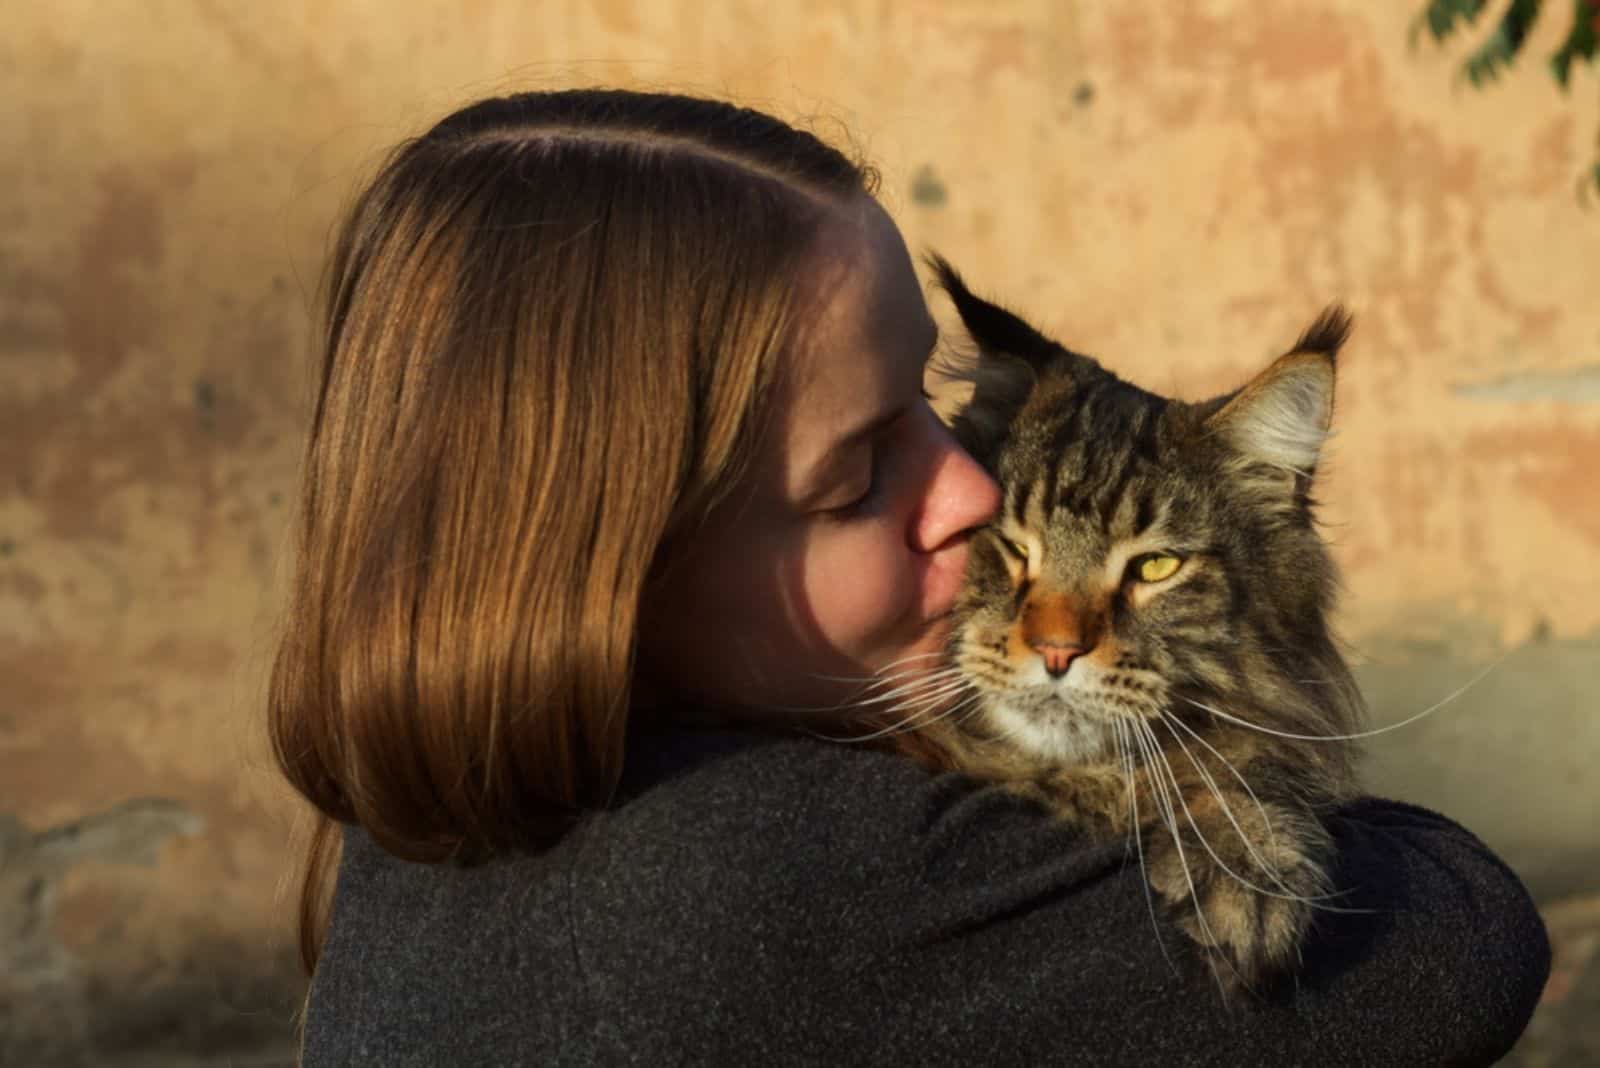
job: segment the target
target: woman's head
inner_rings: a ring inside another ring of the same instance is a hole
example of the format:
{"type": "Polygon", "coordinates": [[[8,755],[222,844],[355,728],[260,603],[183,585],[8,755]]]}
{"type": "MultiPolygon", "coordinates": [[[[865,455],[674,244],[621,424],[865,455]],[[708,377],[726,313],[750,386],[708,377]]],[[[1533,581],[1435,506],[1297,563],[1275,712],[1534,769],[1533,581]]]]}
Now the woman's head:
{"type": "Polygon", "coordinates": [[[637,658],[657,695],[680,688],[712,702],[766,705],[834,699],[836,690],[765,686],[776,675],[860,674],[924,648],[960,554],[958,529],[981,520],[986,483],[920,404],[920,372],[930,324],[898,235],[871,197],[875,175],[815,138],[756,112],[679,96],[581,90],[491,99],[461,110],[395,150],[343,220],[325,282],[320,374],[298,508],[298,574],[269,689],[273,749],[291,782],[331,819],[360,822],[392,852],[427,861],[557,836],[581,810],[605,804],[620,771],[637,658]],[[865,467],[858,447],[815,465],[846,424],[896,410],[865,467]],[[818,518],[816,508],[842,506],[867,477],[876,487],[856,518],[818,518]],[[725,683],[714,642],[748,632],[768,648],[731,647],[725,683]],[[958,484],[978,495],[964,523],[952,501],[958,484]],[[903,535],[898,558],[888,547],[896,523],[903,535]],[[728,597],[729,582],[757,597],[728,597]]]}
{"type": "Polygon", "coordinates": [[[841,706],[871,677],[903,680],[935,669],[965,561],[967,532],[997,507],[996,486],[952,440],[923,393],[924,366],[938,338],[901,236],[883,209],[864,195],[840,206],[825,222],[797,294],[804,320],[775,377],[774,419],[738,486],[680,548],[670,547],[647,590],[639,640],[644,681],[693,696],[695,704],[767,718],[838,724],[841,706]]]}

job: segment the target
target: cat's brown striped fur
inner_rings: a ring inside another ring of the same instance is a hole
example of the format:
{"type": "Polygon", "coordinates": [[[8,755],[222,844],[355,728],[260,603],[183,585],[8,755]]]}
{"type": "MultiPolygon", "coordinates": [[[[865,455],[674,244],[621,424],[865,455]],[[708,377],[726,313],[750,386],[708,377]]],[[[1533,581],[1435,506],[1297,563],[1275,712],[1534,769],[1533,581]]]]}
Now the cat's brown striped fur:
{"type": "Polygon", "coordinates": [[[951,643],[952,662],[973,690],[952,713],[916,727],[903,746],[929,763],[1001,782],[1097,837],[1132,838],[1166,918],[1188,937],[1227,989],[1259,986],[1291,971],[1316,908],[1326,906],[1331,840],[1318,815],[1355,791],[1353,734],[1360,730],[1364,704],[1328,625],[1337,576],[1314,521],[1311,483],[1332,410],[1335,359],[1350,324],[1342,309],[1331,308],[1281,357],[1235,393],[1193,405],[1163,398],[1124,382],[1092,360],[1047,339],[1018,317],[972,294],[948,263],[933,264],[979,349],[972,398],[952,423],[960,442],[1002,483],[1002,513],[974,540],[951,643]],[[1175,555],[1181,566],[1163,582],[1143,582],[1130,569],[1149,553],[1175,555]]]}

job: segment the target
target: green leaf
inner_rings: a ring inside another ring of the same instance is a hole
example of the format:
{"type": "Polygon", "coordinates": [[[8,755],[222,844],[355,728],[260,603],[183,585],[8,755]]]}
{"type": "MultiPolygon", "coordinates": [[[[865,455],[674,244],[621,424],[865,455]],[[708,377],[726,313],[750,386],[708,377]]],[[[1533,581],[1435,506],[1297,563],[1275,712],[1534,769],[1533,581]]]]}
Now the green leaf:
{"type": "Polygon", "coordinates": [[[1475,88],[1496,78],[1501,68],[1510,66],[1525,40],[1529,29],[1539,12],[1542,0],[1513,0],[1493,32],[1463,63],[1462,73],[1475,88]]]}
{"type": "Polygon", "coordinates": [[[1578,180],[1576,189],[1578,201],[1583,208],[1588,209],[1591,191],[1600,195],[1600,161],[1595,161],[1590,170],[1582,174],[1578,180]]]}
{"type": "Polygon", "coordinates": [[[1600,21],[1600,9],[1588,0],[1573,0],[1574,13],[1572,26],[1561,46],[1550,58],[1552,74],[1563,89],[1567,88],[1571,63],[1577,58],[1593,63],[1600,35],[1597,31],[1597,25],[1600,21]]]}
{"type": "Polygon", "coordinates": [[[1411,47],[1415,47],[1417,35],[1425,24],[1436,43],[1441,43],[1457,29],[1460,23],[1472,24],[1486,5],[1487,0],[1430,0],[1423,12],[1412,24],[1409,35],[1411,47]]]}

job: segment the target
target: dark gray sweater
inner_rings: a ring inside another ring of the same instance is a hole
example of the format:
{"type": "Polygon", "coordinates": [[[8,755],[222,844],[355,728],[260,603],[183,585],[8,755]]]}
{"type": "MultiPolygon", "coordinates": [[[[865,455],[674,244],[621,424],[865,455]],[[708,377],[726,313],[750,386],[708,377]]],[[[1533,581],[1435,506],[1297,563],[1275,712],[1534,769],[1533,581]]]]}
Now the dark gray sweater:
{"type": "Polygon", "coordinates": [[[1204,970],[1177,978],[1158,947],[1138,865],[1121,846],[1089,847],[1027,805],[955,775],[932,777],[905,759],[829,743],[744,732],[667,731],[637,734],[620,797],[543,855],[511,855],[468,869],[396,861],[358,828],[347,828],[328,941],[312,989],[306,1024],[305,1065],[1067,1064],[1372,1065],[1488,1064],[1508,1050],[1530,1016],[1550,967],[1543,925],[1519,880],[1468,831],[1419,807],[1373,800],[1350,805],[1329,822],[1342,850],[1335,882],[1352,893],[1342,904],[1375,912],[1321,916],[1297,986],[1269,999],[1236,998],[1226,1009],[1204,970]]]}

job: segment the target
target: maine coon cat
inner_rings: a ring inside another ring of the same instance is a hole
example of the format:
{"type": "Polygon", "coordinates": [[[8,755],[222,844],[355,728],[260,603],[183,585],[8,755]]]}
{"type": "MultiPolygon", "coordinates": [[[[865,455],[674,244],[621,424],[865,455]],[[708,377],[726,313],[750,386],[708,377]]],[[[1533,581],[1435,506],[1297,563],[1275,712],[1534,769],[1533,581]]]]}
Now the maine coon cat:
{"type": "Polygon", "coordinates": [[[971,399],[951,423],[956,437],[1003,487],[1001,512],[972,541],[964,586],[955,610],[947,671],[971,687],[955,710],[913,731],[924,761],[1002,783],[1095,837],[1134,840],[1157,909],[1193,942],[1226,990],[1258,986],[1291,970],[1314,911],[1328,894],[1331,839],[1318,814],[1355,792],[1353,735],[1364,716],[1364,703],[1328,625],[1337,574],[1314,523],[1313,480],[1332,413],[1336,358],[1350,320],[1337,306],[1326,310],[1288,351],[1235,392],[1197,404],[1164,398],[1123,381],[1091,359],[1049,340],[1017,316],[974,295],[946,262],[932,263],[978,348],[971,399]]]}

